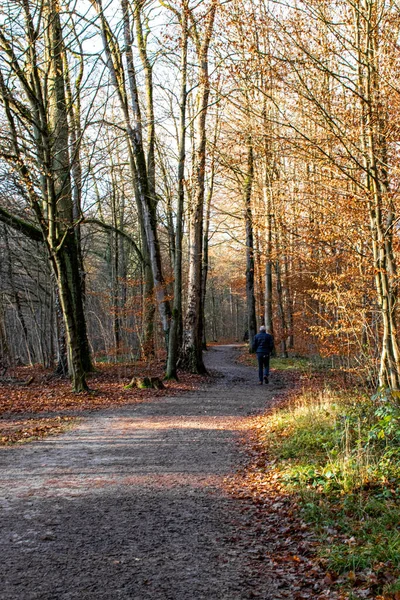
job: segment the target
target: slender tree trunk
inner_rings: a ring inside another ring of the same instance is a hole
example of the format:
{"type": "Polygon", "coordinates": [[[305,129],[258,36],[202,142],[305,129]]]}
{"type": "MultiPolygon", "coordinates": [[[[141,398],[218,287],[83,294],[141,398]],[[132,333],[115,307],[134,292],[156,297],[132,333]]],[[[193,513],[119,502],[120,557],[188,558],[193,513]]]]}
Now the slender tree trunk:
{"type": "MultiPolygon", "coordinates": [[[[149,243],[149,227],[156,228],[156,208],[157,204],[156,195],[155,146],[156,141],[153,93],[153,69],[147,53],[147,33],[143,32],[142,14],[143,2],[134,0],[133,7],[134,20],[139,53],[145,77],[146,119],[147,146],[146,173],[148,196],[145,203],[141,197],[142,208],[141,212],[143,225],[146,233],[145,237],[147,244],[144,280],[144,347],[146,356],[153,356],[155,352],[154,339],[155,298],[157,296],[167,347],[170,324],[170,310],[168,302],[165,302],[166,291],[161,270],[161,260],[156,256],[161,251],[156,247],[152,254],[149,243]],[[154,276],[155,272],[161,273],[161,279],[158,284],[159,276],[154,276]],[[160,291],[156,286],[161,284],[164,289],[160,291]]],[[[125,23],[125,44],[130,44],[127,52],[128,74],[133,104],[133,98],[137,93],[131,49],[132,39],[127,29],[129,25],[128,11],[129,7],[127,0],[122,0],[121,5],[124,13],[125,23]]],[[[157,235],[152,243],[158,245],[157,235]]],[[[150,239],[154,239],[151,233],[150,239]]],[[[140,121],[140,112],[138,116],[140,121]]]]}
{"type": "Polygon", "coordinates": [[[288,357],[287,346],[287,333],[286,314],[284,300],[284,295],[281,270],[281,259],[282,253],[280,235],[276,218],[274,218],[276,249],[277,257],[275,263],[276,283],[278,314],[279,312],[282,339],[280,344],[281,348],[281,355],[284,359],[288,357]]]}
{"type": "Polygon", "coordinates": [[[112,299],[113,321],[115,352],[115,360],[117,362],[121,349],[121,327],[120,304],[119,275],[119,240],[117,234],[111,234],[111,242],[113,250],[112,255],[112,299]]]}
{"type": "Polygon", "coordinates": [[[379,386],[396,390],[400,388],[400,354],[398,342],[396,316],[397,292],[397,266],[394,258],[393,245],[393,225],[395,221],[393,204],[389,197],[389,186],[386,165],[386,140],[382,129],[384,124],[384,110],[380,99],[381,93],[379,86],[378,48],[379,28],[377,13],[378,7],[374,0],[361,0],[355,8],[355,20],[356,42],[358,50],[358,72],[361,102],[362,124],[361,132],[366,178],[366,186],[369,192],[368,202],[372,243],[375,271],[375,282],[382,319],[382,332],[379,377],[379,386]],[[386,223],[382,216],[386,205],[386,223]]]}
{"type": "Polygon", "coordinates": [[[261,264],[261,255],[260,240],[260,236],[258,227],[255,232],[255,238],[256,242],[255,249],[255,265],[257,268],[257,284],[258,282],[257,291],[258,313],[260,321],[260,325],[265,325],[265,287],[263,277],[263,268],[261,264]]]}
{"type": "Polygon", "coordinates": [[[187,4],[185,1],[182,6],[181,23],[182,34],[181,47],[181,84],[180,107],[179,138],[178,179],[178,195],[175,236],[174,273],[174,300],[171,324],[167,365],[166,374],[166,379],[177,379],[177,367],[179,355],[179,344],[182,331],[182,248],[183,226],[184,199],[185,193],[184,187],[186,143],[186,118],[187,96],[187,61],[188,39],[187,4]]]}
{"type": "Polygon", "coordinates": [[[209,266],[209,236],[211,212],[211,204],[214,190],[215,170],[215,148],[217,143],[218,133],[218,119],[215,128],[212,150],[209,185],[205,208],[205,220],[203,240],[203,253],[202,276],[202,320],[201,327],[203,334],[202,346],[203,350],[207,350],[207,348],[205,314],[205,308],[207,285],[209,266]]]}
{"type": "Polygon", "coordinates": [[[294,349],[294,309],[290,281],[290,275],[289,260],[286,249],[284,260],[284,293],[286,309],[287,318],[288,336],[288,349],[294,349]]]}
{"type": "Polygon", "coordinates": [[[212,329],[213,341],[217,343],[218,337],[218,329],[217,320],[216,303],[214,285],[211,285],[211,294],[212,316],[212,329]]]}
{"type": "Polygon", "coordinates": [[[284,359],[288,357],[287,346],[287,328],[285,314],[285,309],[283,297],[283,290],[280,263],[277,259],[275,265],[277,291],[278,305],[279,316],[281,323],[282,334],[281,345],[281,355],[284,359]]]}
{"type": "MultiPolygon", "coordinates": [[[[153,91],[153,68],[147,52],[147,45],[148,31],[143,31],[142,12],[144,5],[143,0],[134,0],[134,20],[136,32],[137,45],[144,73],[145,83],[146,113],[146,126],[145,126],[147,146],[147,175],[150,200],[154,212],[156,208],[156,185],[155,162],[155,146],[156,142],[153,91]]],[[[129,6],[123,0],[122,6],[129,6]]]]}
{"type": "Polygon", "coordinates": [[[236,321],[235,334],[236,332],[235,338],[236,342],[238,342],[240,338],[239,329],[240,331],[239,318],[239,297],[237,294],[236,299],[235,307],[236,317],[236,321]]]}
{"type": "Polygon", "coordinates": [[[246,292],[247,314],[247,328],[248,334],[249,352],[253,352],[253,344],[257,329],[256,317],[255,286],[255,275],[254,271],[255,267],[254,254],[253,227],[253,221],[251,201],[252,189],[254,173],[254,162],[251,136],[248,141],[247,166],[247,171],[244,189],[245,211],[246,247],[246,292]]]}
{"type": "Polygon", "coordinates": [[[0,295],[0,376],[3,376],[6,372],[10,362],[10,357],[11,357],[9,345],[7,337],[5,323],[4,306],[3,295],[0,295]]]}
{"type": "Polygon", "coordinates": [[[266,189],[266,258],[265,281],[265,324],[266,328],[272,335],[274,334],[273,321],[273,294],[272,271],[273,262],[272,259],[272,219],[273,217],[270,196],[268,191],[266,189]]]}
{"type": "Polygon", "coordinates": [[[194,188],[190,213],[190,238],[187,310],[184,327],[184,334],[183,363],[190,371],[201,374],[206,372],[202,354],[202,302],[203,298],[202,287],[204,193],[206,157],[206,120],[210,90],[208,67],[208,53],[214,22],[217,2],[213,1],[209,12],[202,43],[197,39],[197,52],[199,60],[199,89],[197,99],[197,116],[195,121],[196,141],[196,151],[194,167],[194,188]]]}
{"type": "Polygon", "coordinates": [[[21,326],[28,363],[32,366],[33,360],[31,344],[28,330],[22,308],[19,292],[16,288],[14,280],[14,275],[12,265],[12,260],[7,229],[3,227],[4,234],[5,246],[7,253],[8,278],[14,300],[15,309],[18,320],[21,326]]]}
{"type": "Polygon", "coordinates": [[[54,315],[56,328],[57,353],[55,374],[65,378],[68,374],[68,352],[67,347],[65,327],[60,300],[58,287],[54,284],[54,297],[55,313],[54,315]]]}

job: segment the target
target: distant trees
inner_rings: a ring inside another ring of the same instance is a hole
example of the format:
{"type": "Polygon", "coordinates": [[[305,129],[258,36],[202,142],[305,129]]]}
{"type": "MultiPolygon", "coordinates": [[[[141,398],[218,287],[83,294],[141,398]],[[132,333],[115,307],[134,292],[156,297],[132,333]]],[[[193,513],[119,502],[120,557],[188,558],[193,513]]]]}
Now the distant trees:
{"type": "MultiPolygon", "coordinates": [[[[394,3],[376,0],[318,2],[307,0],[301,4],[256,0],[251,3],[234,2],[225,13],[228,29],[225,36],[231,52],[227,65],[231,78],[224,90],[230,105],[230,118],[225,127],[225,135],[235,136],[243,149],[246,143],[244,122],[251,123],[254,171],[251,200],[254,228],[257,313],[274,332],[283,357],[289,348],[333,355],[348,368],[359,366],[366,380],[398,390],[399,359],[398,355],[396,243],[398,158],[395,151],[394,124],[398,120],[392,108],[399,103],[397,86],[393,83],[393,65],[398,63],[395,50],[399,26],[399,15],[394,3]],[[248,94],[252,97],[249,114],[245,118],[248,94]],[[242,18],[247,13],[246,26],[242,18]]],[[[237,148],[230,161],[222,156],[224,166],[244,173],[245,155],[238,159],[237,148]]]]}

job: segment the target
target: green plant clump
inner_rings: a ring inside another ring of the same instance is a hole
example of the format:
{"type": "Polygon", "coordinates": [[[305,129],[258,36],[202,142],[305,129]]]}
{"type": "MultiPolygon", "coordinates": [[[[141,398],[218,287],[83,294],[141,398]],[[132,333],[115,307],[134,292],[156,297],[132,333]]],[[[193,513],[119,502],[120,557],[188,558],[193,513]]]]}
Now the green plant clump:
{"type": "Polygon", "coordinates": [[[399,575],[400,554],[400,404],[398,395],[381,392],[372,398],[359,394],[328,390],[303,393],[287,408],[267,417],[261,433],[264,442],[284,485],[299,495],[304,518],[314,526],[321,541],[321,555],[325,558],[328,568],[338,573],[368,569],[388,568],[399,575]]]}

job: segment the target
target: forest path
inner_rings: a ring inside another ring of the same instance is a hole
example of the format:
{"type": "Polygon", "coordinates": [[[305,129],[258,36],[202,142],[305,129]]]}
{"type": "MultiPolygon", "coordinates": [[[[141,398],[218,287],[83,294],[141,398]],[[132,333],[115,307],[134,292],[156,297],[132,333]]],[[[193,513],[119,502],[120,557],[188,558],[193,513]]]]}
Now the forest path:
{"type": "Polygon", "coordinates": [[[248,425],[250,416],[262,411],[271,403],[279,385],[258,386],[256,370],[235,363],[236,347],[219,345],[206,354],[207,366],[225,375],[193,393],[100,412],[81,422],[75,430],[28,445],[0,449],[0,528],[0,600],[239,600],[247,598],[275,599],[283,597],[278,593],[268,561],[261,563],[254,549],[258,535],[251,521],[251,510],[245,502],[230,495],[224,490],[223,479],[237,470],[245,458],[237,440],[248,425]]]}

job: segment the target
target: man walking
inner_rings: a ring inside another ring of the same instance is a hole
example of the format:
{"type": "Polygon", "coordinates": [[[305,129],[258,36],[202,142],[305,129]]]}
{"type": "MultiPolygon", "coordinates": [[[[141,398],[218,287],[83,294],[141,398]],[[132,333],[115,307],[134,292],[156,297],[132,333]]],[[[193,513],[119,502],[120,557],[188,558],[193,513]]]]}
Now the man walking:
{"type": "Polygon", "coordinates": [[[254,338],[253,349],[256,353],[258,362],[259,372],[259,384],[262,385],[264,381],[267,385],[269,382],[269,367],[270,355],[272,354],[274,347],[274,343],[273,336],[267,332],[265,326],[261,326],[260,331],[254,338]]]}

